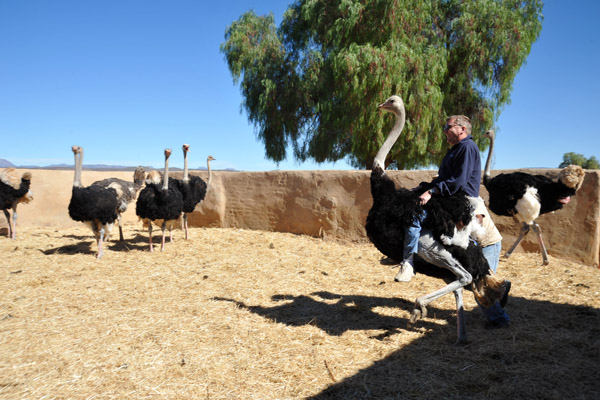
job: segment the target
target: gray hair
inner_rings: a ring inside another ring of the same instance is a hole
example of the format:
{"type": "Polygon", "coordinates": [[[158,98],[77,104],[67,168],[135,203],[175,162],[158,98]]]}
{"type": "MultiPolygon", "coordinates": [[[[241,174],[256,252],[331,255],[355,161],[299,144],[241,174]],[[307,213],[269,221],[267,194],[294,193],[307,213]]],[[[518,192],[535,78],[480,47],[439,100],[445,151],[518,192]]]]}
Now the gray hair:
{"type": "Polygon", "coordinates": [[[469,118],[463,115],[455,115],[448,117],[447,122],[448,122],[453,119],[455,120],[455,124],[460,126],[465,127],[466,133],[470,135],[472,129],[471,125],[470,120],[469,118]]]}

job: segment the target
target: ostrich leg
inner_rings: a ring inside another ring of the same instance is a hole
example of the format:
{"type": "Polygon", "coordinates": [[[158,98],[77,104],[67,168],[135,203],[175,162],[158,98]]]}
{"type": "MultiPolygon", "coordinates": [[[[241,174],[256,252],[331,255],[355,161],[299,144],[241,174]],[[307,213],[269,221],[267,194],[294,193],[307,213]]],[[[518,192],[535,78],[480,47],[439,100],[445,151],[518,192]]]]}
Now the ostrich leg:
{"type": "MultiPolygon", "coordinates": [[[[14,240],[16,236],[15,231],[13,227],[13,224],[11,220],[10,213],[9,214],[8,210],[3,210],[4,213],[6,217],[8,226],[8,237],[14,240]]],[[[15,224],[16,226],[16,221],[15,224]]]]}
{"type": "Polygon", "coordinates": [[[417,298],[413,312],[410,319],[410,323],[413,324],[419,319],[426,317],[427,313],[427,305],[433,301],[451,292],[454,292],[456,301],[457,311],[457,328],[458,336],[456,344],[464,344],[468,343],[464,313],[462,291],[462,287],[472,282],[472,277],[449,252],[439,243],[434,240],[430,232],[423,233],[419,240],[419,247],[417,255],[426,261],[438,267],[448,269],[458,278],[444,287],[429,294],[417,298]]]}
{"type": "Polygon", "coordinates": [[[509,258],[520,242],[527,234],[530,230],[530,225],[526,223],[523,223],[519,236],[509,250],[505,253],[504,258],[509,258]]]}
{"type": "Polygon", "coordinates": [[[454,291],[457,307],[457,340],[455,344],[464,344],[468,343],[466,324],[464,313],[463,298],[463,291],[462,287],[454,291]]]}
{"type": "Polygon", "coordinates": [[[121,242],[125,240],[124,239],[122,227],[122,218],[120,212],[117,217],[118,218],[119,234],[119,239],[121,242]]]}
{"type": "Polygon", "coordinates": [[[149,238],[149,244],[150,252],[153,252],[152,234],[152,221],[148,220],[148,224],[149,238]]]}
{"type": "Polygon", "coordinates": [[[185,233],[185,240],[188,240],[188,226],[187,213],[183,213],[183,216],[182,223],[185,233]]]}
{"type": "Polygon", "coordinates": [[[533,230],[537,233],[538,241],[542,254],[543,260],[543,265],[548,265],[549,263],[547,252],[546,248],[543,241],[541,229],[538,224],[535,221],[532,226],[533,230]]]}
{"type": "Polygon", "coordinates": [[[161,227],[162,231],[162,238],[161,251],[163,251],[165,246],[166,227],[166,220],[162,223],[161,227]]]}
{"type": "Polygon", "coordinates": [[[99,231],[99,232],[97,240],[98,252],[97,258],[100,259],[102,258],[103,254],[103,240],[105,233],[105,229],[103,225],[102,227],[99,231]]]}

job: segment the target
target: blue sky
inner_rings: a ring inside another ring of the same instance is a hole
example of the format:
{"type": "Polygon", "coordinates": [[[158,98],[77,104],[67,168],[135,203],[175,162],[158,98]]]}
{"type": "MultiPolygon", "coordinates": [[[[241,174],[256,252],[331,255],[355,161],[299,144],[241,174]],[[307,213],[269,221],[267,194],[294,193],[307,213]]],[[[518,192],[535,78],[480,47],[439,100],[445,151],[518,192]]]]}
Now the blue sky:
{"type": "MultiPolygon", "coordinates": [[[[0,157],[19,165],[45,165],[74,162],[70,146],[77,143],[85,148],[85,164],[140,165],[162,166],[164,147],[172,148],[171,166],[182,166],[181,144],[191,144],[189,156],[191,168],[202,167],[209,153],[214,156],[213,169],[231,168],[248,171],[281,170],[352,169],[344,162],[323,164],[299,163],[290,158],[279,165],[265,158],[263,145],[256,140],[254,128],[240,110],[242,100],[239,89],[234,84],[219,47],[224,40],[225,29],[243,13],[253,8],[259,15],[273,12],[278,23],[290,2],[270,0],[215,3],[195,0],[98,0],[94,1],[64,0],[0,0],[0,157]]],[[[497,138],[493,169],[540,167],[557,167],[566,151],[600,158],[600,129],[595,124],[600,105],[600,45],[596,31],[600,14],[600,2],[551,0],[545,3],[543,29],[528,58],[515,80],[511,104],[505,107],[497,123],[497,138]]]]}

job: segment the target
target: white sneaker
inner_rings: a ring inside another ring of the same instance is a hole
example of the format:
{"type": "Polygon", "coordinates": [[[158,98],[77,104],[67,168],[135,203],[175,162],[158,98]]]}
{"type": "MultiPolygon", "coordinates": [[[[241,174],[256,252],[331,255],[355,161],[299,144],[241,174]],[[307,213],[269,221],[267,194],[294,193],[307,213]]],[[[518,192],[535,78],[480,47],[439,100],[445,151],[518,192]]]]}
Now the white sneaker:
{"type": "Polygon", "coordinates": [[[394,279],[395,281],[400,282],[409,282],[415,274],[414,275],[414,270],[413,266],[410,261],[404,261],[400,266],[400,270],[399,272],[394,279]]]}

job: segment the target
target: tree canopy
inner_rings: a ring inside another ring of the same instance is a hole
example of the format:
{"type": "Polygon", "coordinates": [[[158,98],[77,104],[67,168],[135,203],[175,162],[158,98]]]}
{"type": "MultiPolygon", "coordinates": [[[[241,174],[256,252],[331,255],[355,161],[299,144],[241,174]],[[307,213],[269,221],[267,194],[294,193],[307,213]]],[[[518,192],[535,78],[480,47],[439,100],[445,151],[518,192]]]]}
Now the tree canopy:
{"type": "Polygon", "coordinates": [[[243,107],[256,128],[257,136],[265,145],[266,157],[277,162],[286,159],[289,145],[296,160],[335,161],[346,158],[354,167],[371,168],[374,157],[394,122],[392,116],[377,112],[377,105],[393,94],[401,95],[406,105],[407,121],[403,134],[389,154],[386,165],[393,162],[402,170],[438,164],[448,148],[441,128],[448,115],[461,114],[471,117],[474,138],[482,148],[488,144],[482,140],[482,133],[493,126],[503,106],[509,102],[513,81],[541,30],[541,0],[298,0],[289,6],[278,28],[272,15],[259,16],[250,10],[228,27],[221,47],[235,83],[239,83],[243,98],[243,107]]]}
{"type": "Polygon", "coordinates": [[[581,154],[572,152],[568,152],[563,155],[563,161],[560,163],[559,168],[563,168],[569,165],[578,165],[585,169],[600,169],[600,163],[596,157],[592,156],[588,158],[581,154]]]}

